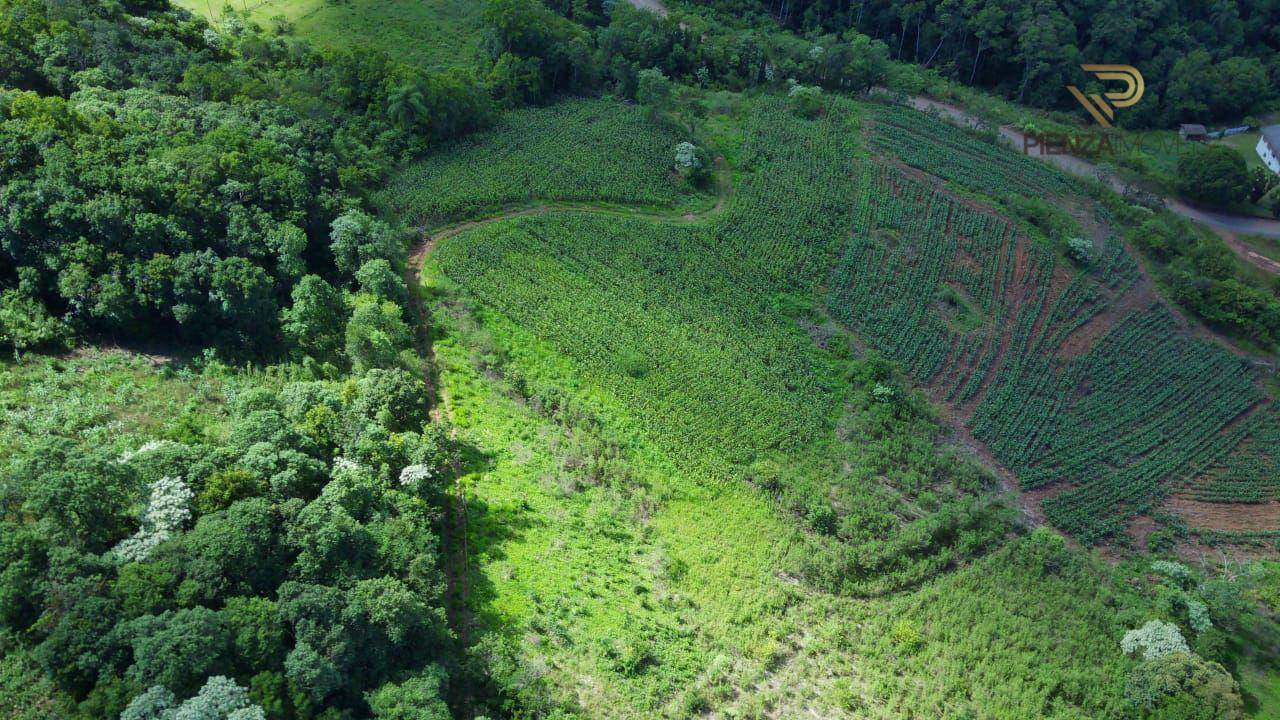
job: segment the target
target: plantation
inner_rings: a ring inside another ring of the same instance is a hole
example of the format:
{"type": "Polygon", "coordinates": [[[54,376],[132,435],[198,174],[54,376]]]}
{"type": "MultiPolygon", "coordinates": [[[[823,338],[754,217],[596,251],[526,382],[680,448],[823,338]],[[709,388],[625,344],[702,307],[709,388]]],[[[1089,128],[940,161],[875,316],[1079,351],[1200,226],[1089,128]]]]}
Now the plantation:
{"type": "Polygon", "coordinates": [[[559,103],[546,110],[519,110],[505,114],[494,128],[437,149],[426,158],[404,169],[374,202],[417,226],[430,227],[450,220],[486,214],[510,206],[549,201],[586,201],[638,205],[671,206],[691,193],[674,172],[675,147],[686,139],[672,129],[649,121],[643,109],[606,102],[578,100],[559,103]]]}
{"type": "Polygon", "coordinates": [[[1232,429],[1228,437],[1237,443],[1205,468],[1202,474],[1189,476],[1186,492],[1189,496],[1203,500],[1221,502],[1264,502],[1280,499],[1280,411],[1272,404],[1266,409],[1255,412],[1232,429]]]}
{"type": "MultiPolygon", "coordinates": [[[[1192,474],[1224,454],[1242,436],[1227,425],[1268,398],[1255,385],[1258,376],[1250,365],[1213,344],[1191,339],[1162,306],[1141,307],[1135,267],[1114,238],[1084,269],[1055,254],[1052,243],[1033,229],[1022,230],[982,208],[895,169],[863,172],[865,192],[859,202],[853,238],[829,281],[831,312],[958,408],[967,424],[1027,490],[1064,482],[1072,487],[1044,502],[1049,522],[1089,542],[1121,531],[1127,518],[1155,509],[1180,475],[1192,474]],[[888,274],[867,274],[871,267],[893,268],[888,274]]],[[[908,145],[918,149],[924,141],[919,135],[908,145]]]]}
{"type": "Polygon", "coordinates": [[[968,188],[994,196],[1013,195],[1041,196],[1078,190],[1075,181],[1045,164],[998,147],[993,142],[976,139],[961,128],[912,109],[894,105],[874,105],[872,109],[872,143],[875,148],[892,154],[907,164],[968,188]]]}

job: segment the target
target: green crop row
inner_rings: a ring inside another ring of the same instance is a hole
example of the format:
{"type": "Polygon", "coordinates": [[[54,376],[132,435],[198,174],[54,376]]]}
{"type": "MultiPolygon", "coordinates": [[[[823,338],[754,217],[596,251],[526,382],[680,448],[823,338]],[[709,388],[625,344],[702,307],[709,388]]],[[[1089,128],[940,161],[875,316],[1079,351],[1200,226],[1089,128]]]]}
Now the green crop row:
{"type": "Polygon", "coordinates": [[[528,108],[505,113],[491,129],[448,144],[402,170],[374,200],[380,207],[422,228],[534,201],[572,201],[611,202],[648,205],[673,205],[688,189],[673,170],[675,146],[686,138],[671,128],[652,121],[643,109],[614,102],[591,100],[570,100],[544,108],[528,108]]]}
{"type": "MultiPolygon", "coordinates": [[[[1136,280],[1136,266],[1117,242],[1086,271],[1073,271],[1064,281],[1053,253],[1021,237],[1004,221],[889,167],[861,172],[862,196],[855,203],[853,230],[827,281],[829,311],[868,345],[897,360],[920,381],[931,384],[952,402],[974,406],[968,425],[1004,465],[1016,471],[1025,489],[1063,483],[1070,486],[1044,504],[1050,522],[1088,541],[1116,532],[1131,515],[1150,509],[1172,489],[1174,479],[1223,457],[1234,443],[1223,428],[1263,399],[1248,365],[1217,346],[1192,339],[1161,305],[1121,318],[1097,337],[1066,353],[1067,340],[1102,312],[1136,280]]],[[[1216,494],[1263,498],[1273,487],[1248,478],[1274,471],[1267,449],[1228,456],[1218,474],[1239,479],[1239,487],[1218,482],[1216,494]]]]}
{"type": "Polygon", "coordinates": [[[962,128],[913,109],[895,105],[875,105],[873,110],[874,128],[871,140],[874,147],[897,157],[907,164],[966,187],[996,196],[1011,193],[1033,196],[1068,193],[1077,189],[1073,180],[1042,163],[975,137],[962,128]]]}

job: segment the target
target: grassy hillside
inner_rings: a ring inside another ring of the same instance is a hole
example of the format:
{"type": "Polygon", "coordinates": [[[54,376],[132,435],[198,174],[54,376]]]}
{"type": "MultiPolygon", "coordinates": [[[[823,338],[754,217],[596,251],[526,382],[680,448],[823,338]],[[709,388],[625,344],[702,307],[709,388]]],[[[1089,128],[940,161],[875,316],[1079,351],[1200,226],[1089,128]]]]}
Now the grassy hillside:
{"type": "MultiPolygon", "coordinates": [[[[1266,477],[1274,443],[1267,395],[1251,364],[1202,339],[1160,303],[1118,236],[1125,222],[1067,177],[912,110],[835,103],[822,121],[806,122],[767,102],[741,121],[746,142],[733,153],[740,185],[724,213],[701,223],[660,226],[573,215],[520,218],[479,227],[444,245],[436,256],[441,270],[482,306],[499,311],[520,331],[569,353],[588,375],[654,419],[651,433],[699,462],[715,455],[743,467],[768,462],[768,452],[809,447],[839,418],[831,402],[818,399],[838,385],[831,372],[807,360],[794,316],[815,327],[833,322],[899,363],[974,432],[1027,489],[1055,488],[1044,508],[1051,522],[1088,541],[1118,534],[1133,515],[1152,513],[1172,490],[1222,501],[1264,502],[1276,492],[1266,477]],[[850,143],[864,125],[872,131],[868,149],[850,143]],[[1087,232],[1088,245],[1067,252],[1068,237],[1087,232]],[[1050,196],[1072,213],[1023,197],[1050,196]],[[709,410],[705,422],[686,411],[690,406],[709,410]],[[1232,466],[1232,484],[1213,480],[1232,466]],[[796,187],[819,189],[801,200],[796,187]],[[690,354],[690,341],[710,351],[690,354]],[[751,420],[726,423],[735,413],[751,420]],[[752,339],[734,340],[747,327],[752,339]],[[722,391],[742,380],[742,391],[722,391]]],[[[608,151],[598,136],[600,106],[580,104],[506,126],[468,144],[463,160],[428,162],[407,172],[387,195],[409,217],[446,218],[452,167],[481,167],[470,196],[583,198],[594,188],[608,200],[650,201],[644,168],[662,168],[661,154],[640,143],[608,151]],[[552,118],[565,142],[581,152],[579,164],[564,168],[532,159],[552,118]],[[592,164],[593,149],[606,167],[632,167],[638,188],[617,174],[593,182],[575,168],[592,164]],[[520,194],[509,189],[508,173],[484,170],[486,154],[497,168],[521,168],[520,194]]]]}
{"type": "Polygon", "coordinates": [[[495,372],[481,342],[486,333],[455,307],[438,315],[444,336],[436,346],[452,416],[475,458],[465,478],[474,638],[486,655],[507,658],[507,673],[497,679],[583,718],[690,717],[712,709],[729,716],[757,718],[816,714],[821,717],[963,717],[969,711],[984,717],[1122,717],[1123,679],[1131,663],[1120,654],[1118,641],[1128,625],[1140,624],[1151,609],[1102,563],[1038,538],[1017,540],[999,552],[903,595],[857,600],[815,592],[785,570],[808,541],[785,516],[746,484],[691,477],[661,449],[647,442],[618,437],[616,417],[603,422],[583,408],[551,408],[495,372]]]}
{"type": "Polygon", "coordinates": [[[174,0],[174,4],[215,21],[220,19],[226,6],[247,14],[252,21],[273,32],[283,28],[286,34],[307,39],[318,47],[335,48],[363,47],[384,52],[402,62],[427,69],[462,68],[473,66],[477,57],[482,3],[465,0],[347,0],[341,3],[330,0],[251,0],[227,3],[214,0],[174,0]]]}

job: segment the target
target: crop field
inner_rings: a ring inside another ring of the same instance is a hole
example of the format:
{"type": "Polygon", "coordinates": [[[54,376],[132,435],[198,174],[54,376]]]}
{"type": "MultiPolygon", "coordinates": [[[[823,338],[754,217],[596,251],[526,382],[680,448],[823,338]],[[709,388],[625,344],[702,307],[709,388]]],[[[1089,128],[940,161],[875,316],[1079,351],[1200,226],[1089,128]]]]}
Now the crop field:
{"type": "Polygon", "coordinates": [[[404,169],[375,200],[381,207],[419,226],[432,226],[451,219],[475,216],[507,206],[542,201],[586,201],[635,205],[671,206],[682,199],[682,185],[672,169],[676,144],[686,139],[672,129],[650,121],[644,109],[612,102],[573,99],[545,109],[522,109],[505,114],[494,128],[446,146],[404,169]]]}
{"type": "Polygon", "coordinates": [[[251,20],[265,28],[274,30],[277,17],[287,23],[289,35],[306,39],[323,48],[347,48],[360,47],[382,51],[407,64],[428,68],[469,67],[479,51],[482,4],[471,0],[346,0],[340,3],[329,0],[251,0],[227,3],[214,0],[174,0],[174,4],[213,20],[220,20],[224,7],[229,6],[238,11],[247,11],[251,20]]]}
{"type": "Polygon", "coordinates": [[[848,337],[828,339],[846,348],[844,361],[821,351],[788,313],[815,314],[794,291],[813,282],[804,274],[827,263],[848,217],[823,211],[849,207],[851,156],[840,156],[849,147],[821,140],[838,137],[853,117],[840,112],[819,123],[796,120],[777,106],[767,106],[750,121],[749,151],[755,170],[735,193],[733,209],[700,222],[627,218],[568,210],[490,222],[445,240],[431,255],[437,272],[482,312],[486,327],[500,344],[509,374],[543,405],[579,404],[607,397],[621,409],[617,422],[633,428],[688,473],[709,478],[731,474],[764,489],[808,527],[817,546],[796,568],[819,584],[857,594],[872,594],[922,579],[986,545],[1004,531],[995,511],[972,505],[991,483],[974,465],[935,452],[942,428],[926,414],[902,409],[895,418],[867,401],[867,381],[849,382],[847,375],[866,370],[847,359],[848,337]],[[895,528],[909,528],[916,553],[904,553],[894,542],[895,528]],[[791,190],[803,186],[830,189],[807,203],[791,190]],[[885,424],[899,428],[902,436],[890,443],[885,424]],[[769,204],[771,215],[753,211],[769,204]]]}
{"type": "MultiPolygon", "coordinates": [[[[863,351],[882,353],[954,411],[1027,488],[1061,488],[1043,506],[1050,522],[1086,541],[1102,539],[1182,486],[1174,478],[1229,473],[1266,442],[1266,400],[1247,365],[1218,346],[1192,337],[1173,315],[1142,289],[1136,263],[1113,237],[1099,241],[1094,260],[1080,267],[1017,221],[906,166],[869,154],[856,140],[868,108],[836,100],[818,120],[799,120],[779,101],[763,98],[742,118],[734,191],[723,212],[689,216],[670,209],[626,216],[627,195],[462,225],[437,243],[422,275],[434,303],[446,403],[459,431],[486,461],[469,476],[479,623],[483,628],[518,627],[504,641],[561,696],[595,717],[681,716],[723,706],[743,715],[891,716],[928,707],[941,714],[968,707],[1021,716],[1106,716],[1122,713],[1122,682],[1097,682],[1096,666],[1125,674],[1114,644],[1095,642],[1139,622],[1143,600],[1117,589],[1092,564],[1068,561],[1050,574],[1031,538],[1007,542],[1008,517],[989,505],[995,480],[948,440],[948,429],[904,377],[863,351]],[[1060,647],[1095,664],[1086,676],[1067,666],[1039,672],[1060,647]],[[974,672],[984,673],[1001,692],[972,696],[974,672]],[[1050,598],[1072,598],[1032,620],[1025,613],[1050,598]],[[908,653],[891,637],[919,632],[922,644],[908,653]]],[[[475,157],[504,157],[477,141],[475,157]]],[[[545,175],[539,190],[554,198],[556,183],[545,175]]]]}
{"type": "Polygon", "coordinates": [[[1280,410],[1271,405],[1267,410],[1258,412],[1243,421],[1228,435],[1236,441],[1221,458],[1208,465],[1201,475],[1189,477],[1184,494],[1199,500],[1222,502],[1265,502],[1280,499],[1280,410]]]}
{"type": "Polygon", "coordinates": [[[870,143],[877,149],[888,152],[910,165],[973,190],[993,195],[1014,194],[1034,196],[1067,192],[1077,189],[1077,183],[1068,176],[1053,170],[1045,164],[976,138],[963,129],[916,110],[895,105],[869,105],[873,124],[870,143]]]}
{"type": "MultiPolygon", "coordinates": [[[[1267,425],[1237,421],[1268,402],[1251,367],[1217,345],[1193,338],[1164,306],[1137,287],[1138,267],[1120,242],[1109,236],[1083,267],[1064,259],[1048,241],[978,201],[959,196],[909,167],[866,155],[854,140],[864,120],[877,129],[914,127],[911,137],[879,134],[874,147],[911,163],[912,152],[963,158],[969,171],[1022,184],[1020,192],[1064,192],[1072,181],[941,123],[914,111],[835,101],[818,121],[799,120],[780,103],[763,99],[744,121],[739,187],[725,212],[699,223],[632,220],[569,212],[514,218],[478,227],[438,250],[440,271],[483,307],[497,310],[510,327],[565,354],[577,372],[622,401],[669,454],[693,465],[746,467],[826,442],[841,418],[833,372],[805,350],[809,342],[777,308],[789,298],[821,295],[820,312],[893,361],[952,408],[1025,489],[1056,488],[1043,507],[1050,522],[1088,542],[1116,534],[1132,516],[1150,512],[1185,478],[1207,474],[1232,480],[1196,483],[1196,493],[1219,499],[1267,499],[1269,470],[1267,425]],[[1229,490],[1234,478],[1257,491],[1229,490]]],[[[664,159],[654,150],[644,161],[654,174],[629,172],[570,182],[576,165],[529,166],[522,129],[539,126],[533,114],[520,128],[498,128],[470,146],[494,167],[524,169],[523,182],[504,186],[501,172],[479,183],[493,191],[482,204],[460,204],[447,192],[467,164],[412,167],[390,193],[398,210],[426,223],[540,196],[644,204],[676,201],[676,194],[662,195],[664,159]]],[[[781,500],[816,529],[830,527],[802,470],[770,484],[781,500]]],[[[588,135],[615,122],[644,124],[631,110],[578,102],[539,113],[608,119],[577,123],[588,135]]],[[[663,148],[675,139],[669,136],[651,142],[663,148]]]]}
{"type": "MultiPolygon", "coordinates": [[[[1192,474],[1220,458],[1252,428],[1228,429],[1234,420],[1266,400],[1249,365],[1218,346],[1191,338],[1160,304],[1104,315],[1132,291],[1135,271],[1118,244],[1108,247],[1088,269],[1080,270],[994,215],[894,168],[864,171],[853,236],[828,282],[830,312],[957,407],[973,431],[1028,490],[1061,483],[1066,489],[1044,502],[1045,515],[1056,526],[1090,542],[1120,531],[1126,518],[1153,510],[1181,475],[1192,474]]],[[[1234,468],[1260,467],[1260,460],[1247,454],[1224,460],[1234,468]]]]}
{"type": "Polygon", "coordinates": [[[1103,715],[1119,706],[1121,682],[1094,682],[1057,698],[1051,686],[1067,669],[1047,668],[1045,647],[1070,647],[1100,666],[1123,665],[1114,645],[1095,643],[1129,620],[1098,610],[1114,600],[1104,568],[1074,562],[1052,575],[1037,571],[1041,551],[1021,540],[990,558],[972,559],[1003,539],[1007,524],[972,507],[990,491],[991,478],[946,446],[944,428],[897,378],[851,356],[852,338],[824,319],[825,307],[804,303],[843,246],[858,195],[852,173],[865,166],[854,145],[837,142],[858,119],[855,107],[836,108],[822,121],[798,121],[779,104],[766,103],[745,120],[749,166],[726,212],[698,221],[625,218],[578,209],[492,221],[443,239],[429,258],[424,281],[437,298],[436,325],[450,412],[463,438],[489,460],[469,477],[478,615],[483,628],[516,627],[507,640],[525,665],[540,668],[545,682],[591,717],[682,717],[720,706],[740,716],[893,716],[907,706],[941,711],[970,706],[971,673],[980,672],[1004,689],[981,706],[1013,716],[1103,715]],[[1036,597],[1072,598],[1069,603],[1040,610],[1056,619],[1047,635],[1024,616],[1036,597]],[[907,652],[891,638],[900,619],[919,618],[920,649],[907,652]],[[822,188],[814,206],[787,189],[822,188]],[[900,395],[889,402],[870,397],[875,384],[900,395]],[[813,593],[796,584],[795,576],[833,594],[813,593]],[[1062,592],[1083,582],[1098,593],[1062,592]],[[1017,649],[996,639],[1017,636],[1017,649]],[[923,593],[894,593],[923,584],[923,593]]]}
{"type": "MultiPolygon", "coordinates": [[[[626,422],[626,409],[606,393],[592,392],[589,406],[544,404],[547,393],[526,400],[525,376],[511,376],[512,365],[534,368],[532,357],[512,358],[504,378],[487,368],[487,348],[509,328],[487,322],[482,329],[441,310],[436,317],[446,334],[437,345],[452,414],[462,439],[486,460],[466,477],[477,633],[490,648],[500,640],[552,697],[589,718],[685,717],[712,706],[741,717],[895,717],[923,707],[937,717],[958,708],[981,707],[995,717],[1100,718],[1121,708],[1125,659],[1114,642],[1098,643],[1141,618],[1147,601],[1114,579],[1107,564],[1082,555],[1066,556],[1060,569],[1043,573],[1044,551],[1029,539],[1016,540],[996,553],[927,581],[921,590],[861,600],[803,590],[780,570],[812,545],[747,484],[693,478],[626,422]],[[919,646],[906,646],[893,638],[898,627],[919,628],[919,646]]],[[[553,347],[529,347],[544,372],[559,364],[553,347]]],[[[572,370],[564,367],[555,384],[573,380],[572,370]]]]}
{"type": "Polygon", "coordinates": [[[700,229],[665,226],[642,220],[624,220],[565,212],[491,223],[437,249],[441,269],[484,306],[495,309],[522,328],[572,358],[582,374],[605,385],[654,422],[653,433],[688,461],[712,461],[704,453],[711,451],[739,462],[751,462],[754,454],[771,447],[792,447],[813,441],[826,424],[818,371],[803,350],[799,333],[735,286],[736,274],[709,250],[700,229]]]}

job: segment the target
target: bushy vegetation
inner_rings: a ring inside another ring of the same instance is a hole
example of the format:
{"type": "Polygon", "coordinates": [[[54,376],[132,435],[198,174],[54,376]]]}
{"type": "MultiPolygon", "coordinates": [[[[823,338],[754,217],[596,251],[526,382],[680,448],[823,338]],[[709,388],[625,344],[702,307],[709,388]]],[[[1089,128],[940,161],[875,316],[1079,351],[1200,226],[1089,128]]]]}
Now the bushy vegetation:
{"type": "Polygon", "coordinates": [[[7,442],[0,501],[2,632],[8,658],[22,658],[22,676],[52,681],[43,698],[67,717],[345,717],[352,713],[394,718],[397,706],[436,707],[439,718],[472,681],[446,620],[440,533],[455,450],[441,426],[428,424],[425,386],[416,365],[395,356],[339,381],[317,380],[300,366],[284,366],[260,376],[235,374],[218,365],[172,372],[109,356],[6,371],[4,406],[28,409],[40,397],[40,415],[10,411],[3,426],[7,442]]]}
{"type": "Polygon", "coordinates": [[[1177,217],[1164,213],[1158,216],[1143,218],[1128,231],[1129,239],[1152,257],[1158,269],[1158,278],[1168,286],[1174,299],[1211,325],[1265,348],[1274,347],[1280,340],[1280,298],[1277,287],[1251,278],[1241,271],[1242,262],[1217,238],[1177,217]]]}
{"type": "Polygon", "coordinates": [[[218,22],[230,15],[238,14],[273,35],[287,35],[305,39],[318,47],[333,50],[362,48],[378,51],[409,65],[437,70],[457,67],[470,68],[479,54],[482,4],[463,0],[291,0],[261,0],[253,4],[217,3],[195,0],[176,0],[172,3],[197,15],[206,14],[210,22],[218,22]]]}
{"type": "Polygon", "coordinates": [[[1177,189],[1183,196],[1195,201],[1219,207],[1230,207],[1249,198],[1252,188],[1252,182],[1244,160],[1239,153],[1229,147],[1220,145],[1196,146],[1179,157],[1177,169],[1177,189]]]}

